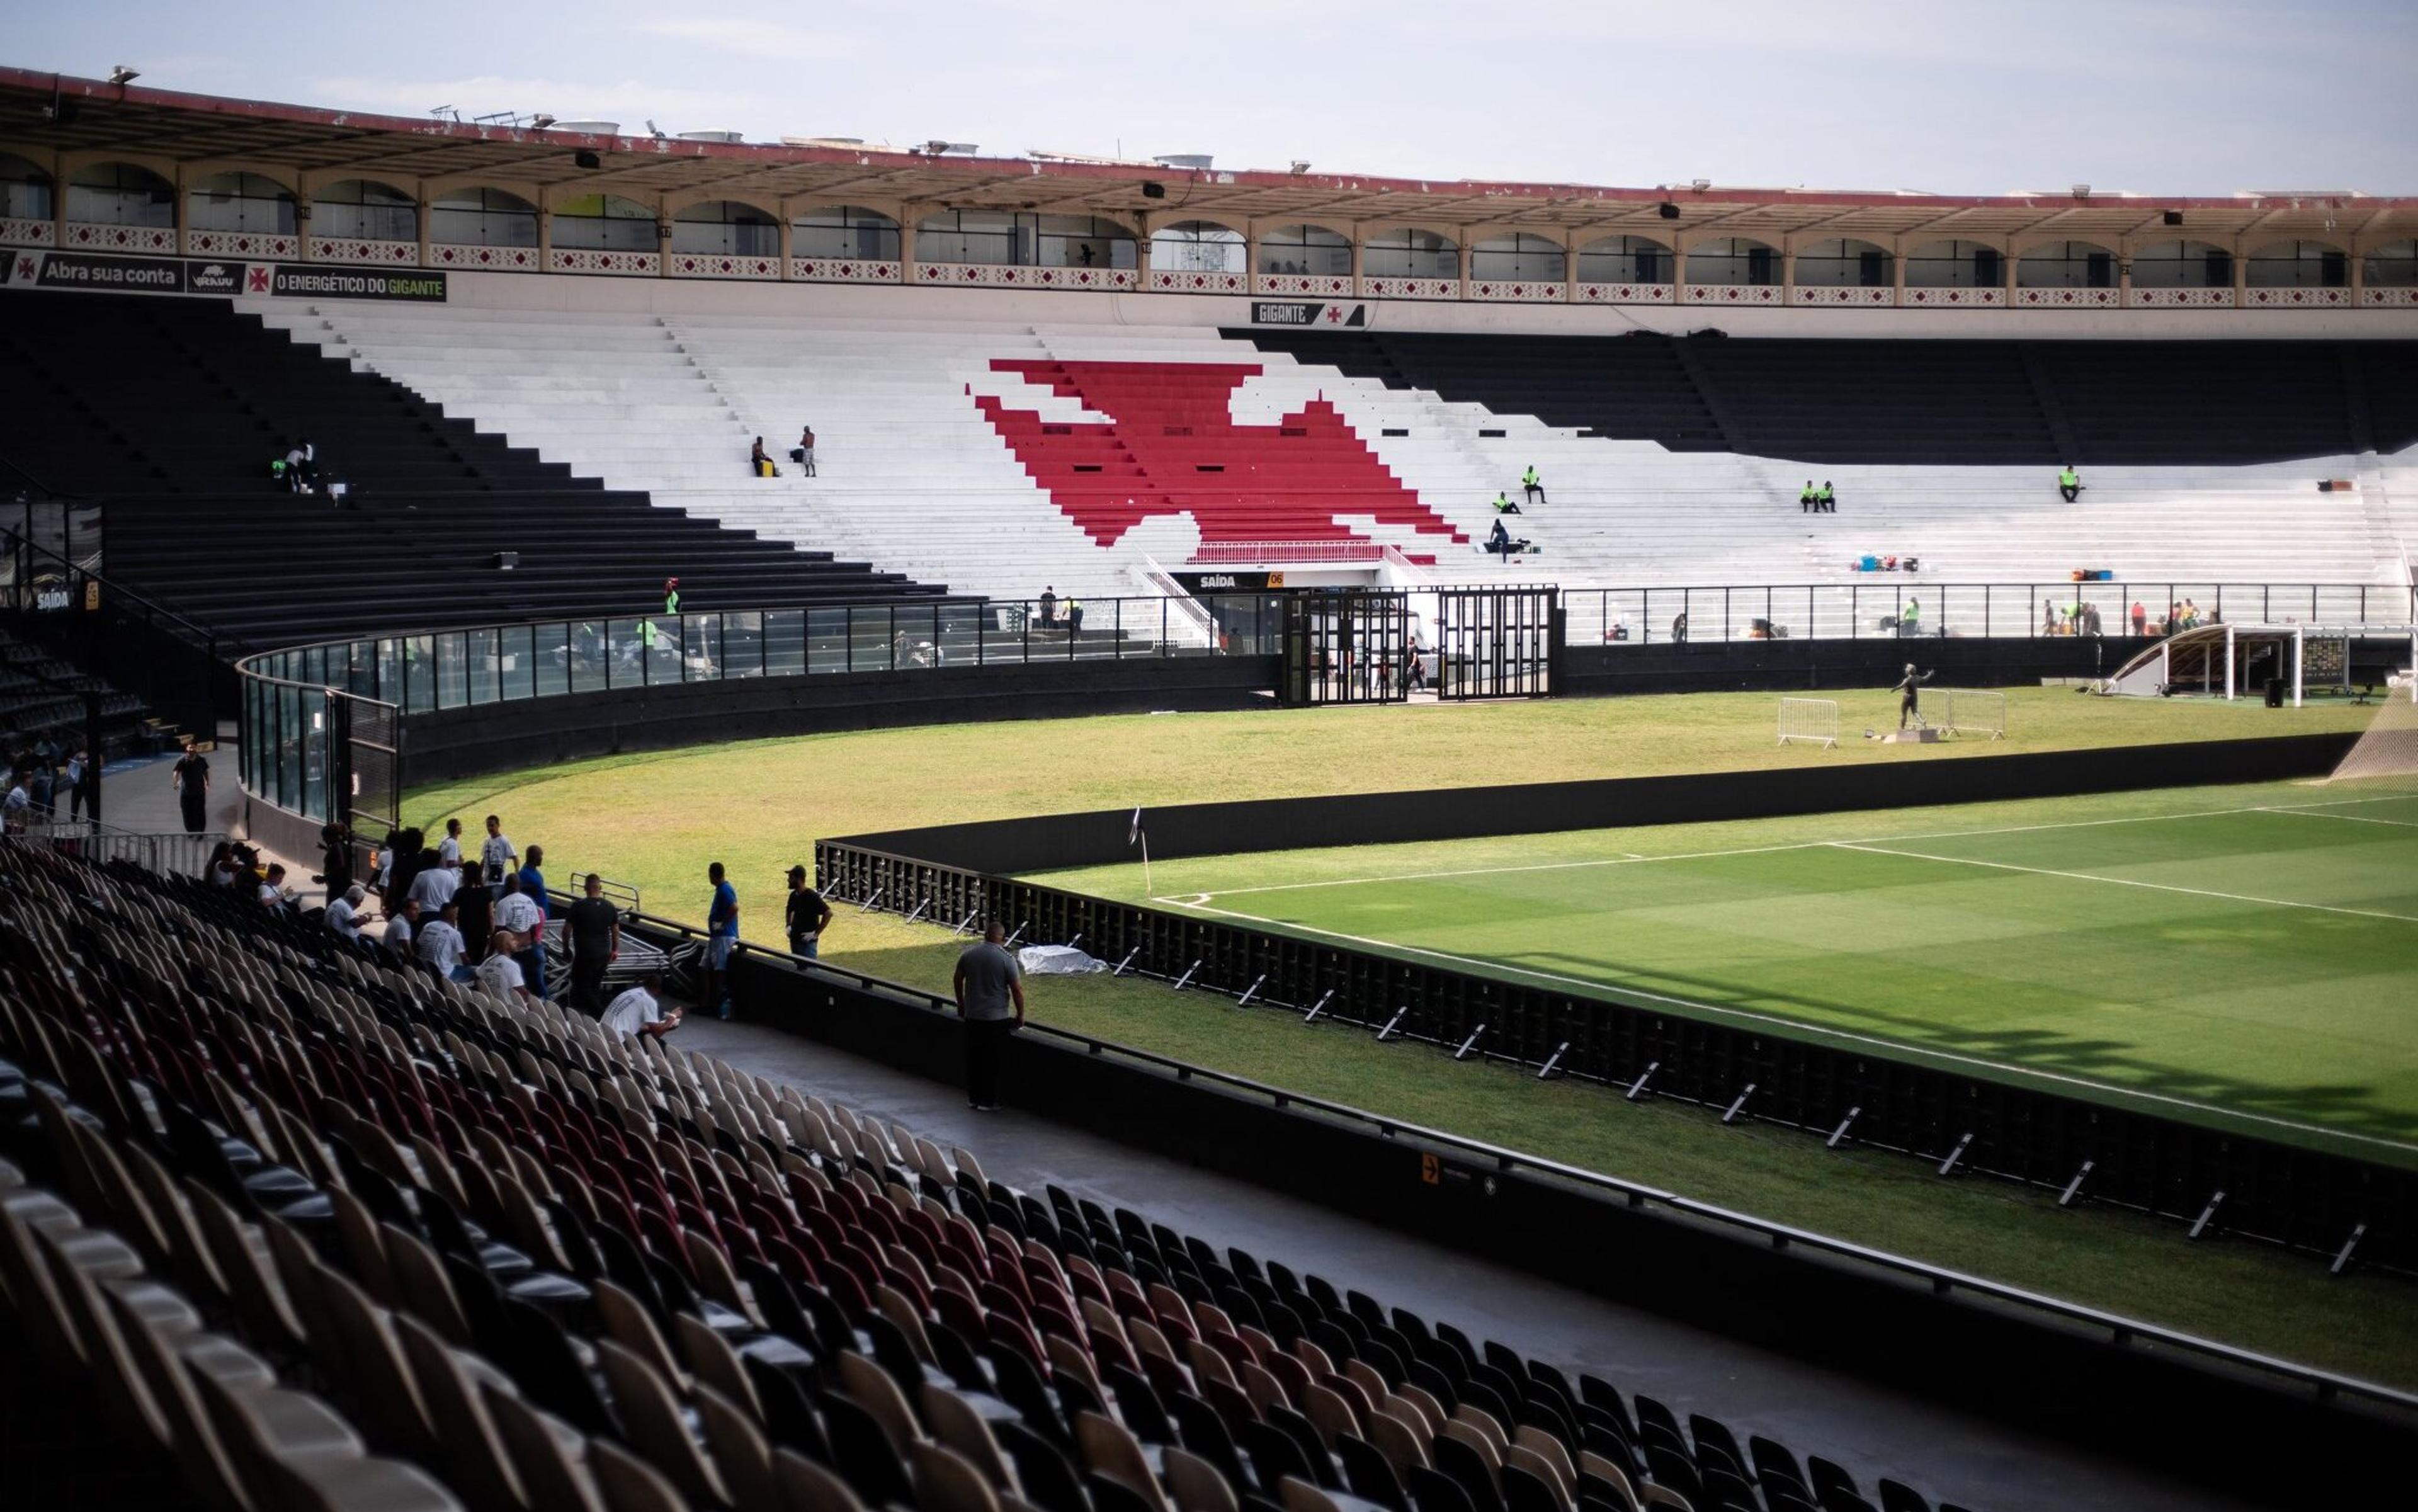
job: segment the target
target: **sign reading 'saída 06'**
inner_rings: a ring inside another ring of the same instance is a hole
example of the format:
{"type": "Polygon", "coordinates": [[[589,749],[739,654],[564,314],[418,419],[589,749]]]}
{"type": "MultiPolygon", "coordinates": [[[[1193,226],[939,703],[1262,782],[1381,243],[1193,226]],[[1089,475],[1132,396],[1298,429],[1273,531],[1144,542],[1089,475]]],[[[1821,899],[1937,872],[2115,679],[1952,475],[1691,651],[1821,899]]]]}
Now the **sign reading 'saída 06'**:
{"type": "Polygon", "coordinates": [[[449,274],[444,270],[370,268],[333,265],[250,263],[239,260],[134,256],[23,249],[0,253],[0,283],[14,287],[173,295],[282,297],[438,302],[447,300],[449,274]]]}

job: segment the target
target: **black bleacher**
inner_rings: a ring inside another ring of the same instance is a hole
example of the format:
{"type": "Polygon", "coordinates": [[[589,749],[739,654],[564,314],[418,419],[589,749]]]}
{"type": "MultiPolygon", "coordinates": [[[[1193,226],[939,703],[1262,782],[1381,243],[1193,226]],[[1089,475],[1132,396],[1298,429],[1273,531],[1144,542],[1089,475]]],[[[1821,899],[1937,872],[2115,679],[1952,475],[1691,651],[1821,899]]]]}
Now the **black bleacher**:
{"type": "Polygon", "coordinates": [[[1610,437],[1655,441],[1672,451],[1725,451],[1822,464],[2059,466],[2182,466],[2244,464],[2407,448],[2418,439],[2418,341],[2091,341],[1729,338],[1716,335],[1569,337],[1247,329],[1227,334],[1344,372],[1610,437]]]}
{"type": "Polygon", "coordinates": [[[104,500],[104,574],[114,582],[253,643],[566,615],[631,614],[659,604],[663,578],[678,574],[690,610],[933,595],[940,589],[652,505],[645,493],[615,492],[455,417],[406,388],[323,355],[222,301],[23,292],[0,299],[0,405],[10,418],[0,457],[54,491],[104,500]],[[289,494],[268,478],[268,463],[303,437],[314,441],[324,475],[350,485],[344,503],[289,494]],[[517,571],[497,571],[497,553],[518,552],[517,571]]]}

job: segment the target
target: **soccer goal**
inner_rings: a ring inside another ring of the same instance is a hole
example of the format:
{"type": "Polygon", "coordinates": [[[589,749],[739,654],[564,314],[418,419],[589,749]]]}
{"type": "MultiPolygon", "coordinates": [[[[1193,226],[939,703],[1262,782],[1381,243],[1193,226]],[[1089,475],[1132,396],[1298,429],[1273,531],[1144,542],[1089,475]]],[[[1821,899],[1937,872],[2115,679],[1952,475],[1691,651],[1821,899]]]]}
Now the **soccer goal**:
{"type": "Polygon", "coordinates": [[[1920,718],[1927,726],[1961,735],[1987,735],[1994,740],[2005,737],[2007,700],[2003,693],[1953,688],[1921,689],[1918,704],[1920,718]]]}
{"type": "Polygon", "coordinates": [[[1833,748],[1838,744],[1839,707],[1835,700],[1799,697],[1782,697],[1778,710],[1778,741],[1783,746],[1793,741],[1806,741],[1833,748]]]}

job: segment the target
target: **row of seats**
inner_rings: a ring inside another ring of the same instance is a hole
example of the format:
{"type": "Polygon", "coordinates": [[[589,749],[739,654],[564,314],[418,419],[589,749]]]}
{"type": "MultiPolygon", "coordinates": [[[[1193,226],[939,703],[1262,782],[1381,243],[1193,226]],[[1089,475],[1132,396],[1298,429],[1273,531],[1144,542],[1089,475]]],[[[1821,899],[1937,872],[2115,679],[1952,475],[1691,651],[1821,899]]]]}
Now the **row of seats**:
{"type": "MultiPolygon", "coordinates": [[[[907,579],[652,504],[641,492],[606,493],[593,475],[458,417],[390,378],[360,371],[222,301],[58,294],[10,295],[0,334],[0,394],[13,414],[4,459],[55,490],[104,498],[105,575],[137,592],[256,644],[359,633],[638,611],[676,574],[695,607],[736,607],[927,596],[936,591],[907,579]],[[268,462],[304,436],[315,443],[322,481],[345,482],[344,499],[290,494],[268,479],[268,462]],[[517,554],[517,569],[498,570],[503,553],[517,554]]],[[[592,382],[576,402],[594,405],[592,382]]]]}
{"type": "Polygon", "coordinates": [[[685,606],[705,609],[925,598],[937,591],[889,573],[798,549],[654,505],[642,494],[595,492],[359,496],[342,501],[275,494],[202,498],[119,498],[108,507],[108,569],[114,580],[205,622],[235,629],[254,645],[287,645],[313,638],[568,617],[641,614],[660,607],[665,578],[679,576],[685,606]]]}
{"type": "Polygon", "coordinates": [[[2131,341],[1724,339],[1712,332],[1676,338],[1639,331],[1616,337],[1504,336],[1422,332],[1254,329],[1232,334],[1298,359],[1610,437],[1651,440],[1673,451],[1724,450],[1809,462],[1952,466],[2189,466],[2265,462],[2404,449],[2418,441],[2418,343],[2385,341],[2131,341]]]}
{"type": "Polygon", "coordinates": [[[146,735],[145,717],[149,710],[141,697],[123,692],[74,666],[45,647],[21,638],[0,627],[0,754],[28,749],[46,736],[64,750],[78,748],[86,741],[87,694],[99,693],[104,758],[130,750],[146,735]]]}
{"type": "MultiPolygon", "coordinates": [[[[180,1469],[198,1500],[253,1512],[307,1508],[785,1508],[822,1512],[1637,1512],[1649,1506],[1752,1512],[1871,1512],[1843,1468],[1466,1336],[1367,1296],[1060,1190],[1037,1196],[988,1180],[972,1153],[654,1040],[626,1041],[550,1004],[505,1003],[222,889],[0,842],[0,1309],[54,1367],[82,1380],[129,1441],[180,1469]]],[[[1880,1483],[1884,1512],[1930,1512],[1911,1489],[1880,1483]]]]}
{"type": "Polygon", "coordinates": [[[254,492],[266,484],[269,462],[304,437],[315,442],[323,467],[359,488],[421,491],[595,488],[594,481],[452,418],[396,383],[351,374],[339,363],[219,301],[52,293],[10,295],[0,330],[0,396],[12,415],[9,459],[55,489],[84,494],[254,492]]]}

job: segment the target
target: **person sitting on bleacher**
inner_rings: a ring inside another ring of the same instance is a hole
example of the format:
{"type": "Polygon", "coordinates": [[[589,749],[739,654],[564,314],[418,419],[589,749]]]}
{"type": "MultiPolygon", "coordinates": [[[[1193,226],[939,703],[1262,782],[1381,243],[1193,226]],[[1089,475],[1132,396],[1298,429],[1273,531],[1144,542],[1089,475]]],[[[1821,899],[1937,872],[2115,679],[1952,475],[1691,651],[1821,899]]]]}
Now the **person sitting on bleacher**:
{"type": "Polygon", "coordinates": [[[1807,479],[1800,492],[1800,512],[1813,512],[1818,501],[1818,496],[1812,480],[1807,479]]]}
{"type": "Polygon", "coordinates": [[[2061,468],[2058,478],[2058,488],[2065,502],[2075,502],[2082,488],[2078,473],[2070,463],[2061,468]]]}
{"type": "Polygon", "coordinates": [[[329,926],[348,941],[359,942],[361,931],[359,910],[366,896],[366,889],[356,882],[327,906],[324,918],[329,926]]]}
{"type": "Polygon", "coordinates": [[[418,925],[414,945],[418,958],[452,981],[466,984],[474,980],[471,970],[466,963],[466,946],[458,926],[458,910],[455,903],[449,897],[439,909],[435,918],[425,920],[418,925]]]}
{"type": "Polygon", "coordinates": [[[529,1001],[533,1000],[527,986],[523,970],[514,954],[520,940],[511,930],[499,927],[492,931],[486,955],[473,973],[478,984],[492,996],[509,1000],[529,1001]]]}
{"type": "Polygon", "coordinates": [[[257,899],[263,906],[273,910],[292,911],[295,899],[285,887],[285,869],[282,863],[270,863],[257,888],[257,899]]]}
{"type": "Polygon", "coordinates": [[[1523,501],[1547,502],[1538,469],[1531,464],[1526,466],[1523,477],[1523,501]]]}
{"type": "Polygon", "coordinates": [[[387,914],[387,924],[382,935],[382,941],[388,950],[403,959],[409,960],[417,955],[415,938],[420,909],[417,900],[406,898],[398,909],[390,906],[387,914]]]}
{"type": "Polygon", "coordinates": [[[755,438],[751,451],[751,472],[754,476],[769,478],[779,476],[776,466],[767,453],[762,435],[755,438]]]}
{"type": "Polygon", "coordinates": [[[1497,514],[1517,513],[1523,512],[1519,505],[1510,500],[1507,496],[1507,490],[1499,490],[1497,497],[1492,504],[1497,514]]]}
{"type": "Polygon", "coordinates": [[[1826,480],[1816,494],[1816,512],[1836,512],[1836,499],[1835,491],[1829,480],[1826,480]]]}

